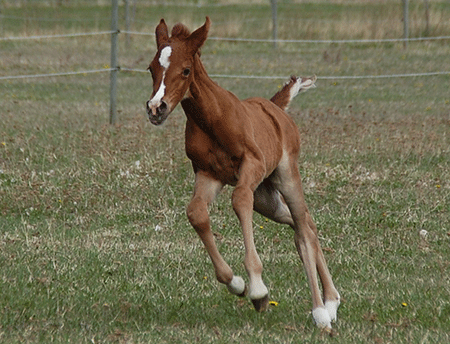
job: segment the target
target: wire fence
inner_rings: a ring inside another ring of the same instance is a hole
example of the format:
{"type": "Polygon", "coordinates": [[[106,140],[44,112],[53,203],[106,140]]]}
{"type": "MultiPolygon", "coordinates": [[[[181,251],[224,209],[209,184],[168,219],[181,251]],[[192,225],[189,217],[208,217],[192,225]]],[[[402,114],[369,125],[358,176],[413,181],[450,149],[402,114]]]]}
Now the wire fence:
{"type": "MultiPolygon", "coordinates": [[[[0,80],[26,79],[29,78],[38,78],[53,77],[66,76],[83,75],[96,73],[111,72],[112,70],[116,70],[116,68],[111,68],[107,68],[97,69],[77,71],[72,71],[52,73],[32,74],[18,75],[14,75],[0,76],[0,80]]],[[[104,31],[84,33],[61,34],[51,35],[27,36],[4,37],[0,37],[0,41],[13,41],[36,40],[48,39],[65,38],[70,38],[91,36],[111,34],[116,32],[109,29],[109,31],[104,31]]]]}
{"type": "Polygon", "coordinates": [[[102,69],[87,70],[79,71],[72,71],[56,73],[34,74],[25,75],[9,76],[2,76],[1,75],[0,80],[23,79],[30,78],[54,77],[63,76],[82,75],[91,74],[97,73],[108,72],[115,70],[114,68],[104,68],[102,69]]]}
{"type": "Polygon", "coordinates": [[[1,15],[0,13],[0,19],[10,19],[26,21],[48,22],[67,22],[67,21],[84,23],[88,22],[99,21],[108,21],[109,23],[110,19],[108,18],[63,18],[65,19],[59,18],[53,18],[37,17],[21,16],[5,15],[1,15]]]}
{"type": "MultiPolygon", "coordinates": [[[[340,76],[317,76],[317,79],[328,80],[338,80],[361,79],[373,79],[396,78],[418,77],[433,76],[446,75],[450,75],[450,71],[439,71],[435,72],[414,73],[396,74],[372,75],[362,75],[340,76]]],[[[221,78],[244,79],[265,79],[280,80],[284,80],[289,78],[289,76],[278,76],[244,75],[236,75],[228,74],[230,75],[218,74],[209,74],[210,77],[215,78],[221,78]]],[[[129,68],[120,68],[121,71],[129,72],[144,73],[148,73],[148,70],[129,68]]]]}
{"type": "MultiPolygon", "coordinates": [[[[80,37],[111,34],[115,33],[124,34],[137,35],[154,36],[154,33],[131,31],[110,31],[105,31],[82,33],[48,35],[28,36],[0,37],[0,41],[12,41],[35,40],[80,37]]],[[[32,78],[79,75],[95,73],[109,72],[115,70],[119,70],[125,72],[130,72],[147,73],[147,70],[130,68],[123,68],[117,67],[115,68],[108,68],[78,71],[71,71],[56,73],[46,73],[40,74],[18,75],[0,76],[0,80],[21,79],[32,78]]],[[[389,74],[379,75],[344,75],[318,76],[318,79],[329,80],[373,79],[388,78],[422,77],[427,76],[450,75],[450,71],[440,71],[421,73],[389,74]]],[[[279,43],[294,44],[363,44],[403,42],[406,39],[373,39],[351,40],[280,40],[276,40],[279,43]]],[[[285,79],[290,76],[271,76],[227,74],[210,74],[211,77],[218,78],[253,79],[285,79]]],[[[275,40],[269,39],[254,39],[238,38],[216,37],[208,37],[209,40],[239,43],[273,43],[275,40]]],[[[446,40],[450,40],[450,36],[438,36],[436,37],[426,37],[408,38],[407,41],[412,42],[416,42],[446,40]]]]}
{"type": "MultiPolygon", "coordinates": [[[[137,35],[154,36],[154,33],[142,32],[126,30],[120,31],[119,28],[112,25],[112,29],[105,31],[64,34],[26,36],[0,37],[0,42],[5,41],[17,41],[40,40],[55,39],[104,35],[111,35],[111,65],[101,69],[97,69],[51,73],[20,75],[8,75],[0,76],[0,81],[17,79],[38,78],[81,75],[109,72],[111,76],[111,113],[115,112],[115,87],[115,82],[118,72],[128,72],[147,73],[148,70],[120,67],[117,61],[117,47],[113,48],[117,43],[117,37],[122,34],[129,35],[137,35]]],[[[421,37],[386,39],[354,39],[332,40],[327,39],[321,40],[264,39],[217,37],[209,37],[208,39],[214,41],[247,44],[261,43],[276,44],[322,44],[335,45],[352,44],[356,45],[361,44],[378,44],[399,43],[418,42],[450,40],[450,36],[437,36],[435,37],[421,37]]],[[[450,70],[417,73],[371,75],[317,75],[318,79],[329,80],[349,80],[398,78],[425,77],[445,75],[450,75],[450,70]]],[[[290,76],[256,75],[218,74],[209,74],[213,78],[244,79],[286,79],[290,76]]],[[[31,18],[32,20],[53,21],[53,18],[31,18]]],[[[117,19],[113,14],[112,23],[117,23],[117,19]]],[[[111,116],[111,124],[115,121],[111,116]]],[[[119,0],[113,0],[113,4],[117,2],[119,0]]]]}
{"type": "Polygon", "coordinates": [[[65,38],[76,37],[91,36],[98,35],[111,34],[115,32],[110,30],[111,31],[102,31],[98,32],[82,33],[62,34],[52,35],[27,36],[5,37],[0,37],[0,41],[10,41],[31,40],[51,39],[56,38],[65,38]]]}
{"type": "MultiPolygon", "coordinates": [[[[412,42],[429,41],[446,40],[450,40],[450,36],[422,37],[403,38],[389,39],[356,39],[334,40],[311,40],[271,39],[263,39],[241,38],[215,37],[208,37],[208,40],[218,41],[250,43],[287,43],[310,44],[362,44],[385,43],[412,42]]],[[[139,35],[152,36],[156,35],[153,33],[133,31],[121,30],[121,33],[126,34],[139,35]]]]}

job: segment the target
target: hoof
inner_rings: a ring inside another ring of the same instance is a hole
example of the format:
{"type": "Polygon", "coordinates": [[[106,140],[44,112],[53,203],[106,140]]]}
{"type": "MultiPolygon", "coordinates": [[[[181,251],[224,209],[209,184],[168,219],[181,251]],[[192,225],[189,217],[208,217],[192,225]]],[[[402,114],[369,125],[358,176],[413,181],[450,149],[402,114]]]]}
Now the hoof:
{"type": "Polygon", "coordinates": [[[253,304],[256,311],[258,312],[262,312],[267,310],[269,305],[269,296],[267,295],[260,299],[253,299],[251,300],[253,304]]]}
{"type": "Polygon", "coordinates": [[[241,294],[237,294],[238,297],[246,297],[248,292],[248,288],[247,285],[245,285],[244,290],[241,294]]]}

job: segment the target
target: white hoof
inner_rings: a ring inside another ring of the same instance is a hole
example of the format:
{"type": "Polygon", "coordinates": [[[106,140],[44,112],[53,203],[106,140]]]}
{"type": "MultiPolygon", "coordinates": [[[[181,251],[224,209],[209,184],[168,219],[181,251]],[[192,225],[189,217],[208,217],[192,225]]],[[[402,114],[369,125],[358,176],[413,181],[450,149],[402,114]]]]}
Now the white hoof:
{"type": "Polygon", "coordinates": [[[326,328],[331,329],[331,319],[327,309],[324,307],[318,307],[312,311],[312,315],[314,320],[316,324],[319,328],[326,328]]]}
{"type": "Polygon", "coordinates": [[[337,320],[337,310],[340,304],[340,299],[338,299],[334,301],[327,301],[325,302],[325,306],[326,310],[327,310],[332,322],[336,322],[337,320]]]}
{"type": "Polygon", "coordinates": [[[244,295],[245,293],[245,283],[243,279],[239,276],[233,276],[232,280],[227,286],[228,290],[233,294],[238,295],[244,295]]]}

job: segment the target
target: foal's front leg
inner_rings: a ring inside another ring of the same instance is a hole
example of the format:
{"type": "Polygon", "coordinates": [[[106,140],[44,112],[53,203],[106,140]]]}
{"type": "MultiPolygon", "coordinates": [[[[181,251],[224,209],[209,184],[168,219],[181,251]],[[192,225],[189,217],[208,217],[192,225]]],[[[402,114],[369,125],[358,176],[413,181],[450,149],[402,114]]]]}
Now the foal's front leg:
{"type": "Polygon", "coordinates": [[[223,186],[221,182],[214,179],[202,171],[198,171],[196,175],[194,194],[187,208],[187,215],[190,222],[200,237],[210,257],[215,269],[216,276],[219,282],[226,284],[229,290],[234,294],[240,296],[244,296],[246,292],[246,288],[244,280],[240,277],[234,275],[232,270],[222,257],[217,248],[210,226],[210,221],[207,208],[216,197],[223,186]]]}
{"type": "Polygon", "coordinates": [[[233,193],[232,198],[233,208],[240,222],[243,234],[245,250],[245,255],[244,264],[249,277],[249,291],[248,295],[257,311],[265,311],[269,305],[268,290],[262,280],[262,273],[263,267],[255,247],[253,233],[253,214],[254,192],[260,180],[262,180],[264,170],[259,161],[254,161],[248,162],[241,167],[239,181],[233,193]]]}

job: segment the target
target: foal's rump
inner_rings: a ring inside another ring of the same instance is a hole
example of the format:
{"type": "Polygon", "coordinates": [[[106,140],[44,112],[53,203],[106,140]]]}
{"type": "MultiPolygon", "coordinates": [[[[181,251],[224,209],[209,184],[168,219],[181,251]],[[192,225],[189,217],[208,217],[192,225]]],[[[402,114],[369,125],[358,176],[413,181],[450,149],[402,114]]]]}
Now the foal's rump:
{"type": "Polygon", "coordinates": [[[261,150],[266,160],[267,167],[272,166],[267,170],[271,173],[278,165],[284,153],[297,156],[300,148],[300,137],[298,129],[291,117],[279,107],[269,100],[262,98],[250,98],[243,101],[247,108],[251,110],[247,113],[252,124],[254,135],[254,139],[257,145],[261,150]]]}

